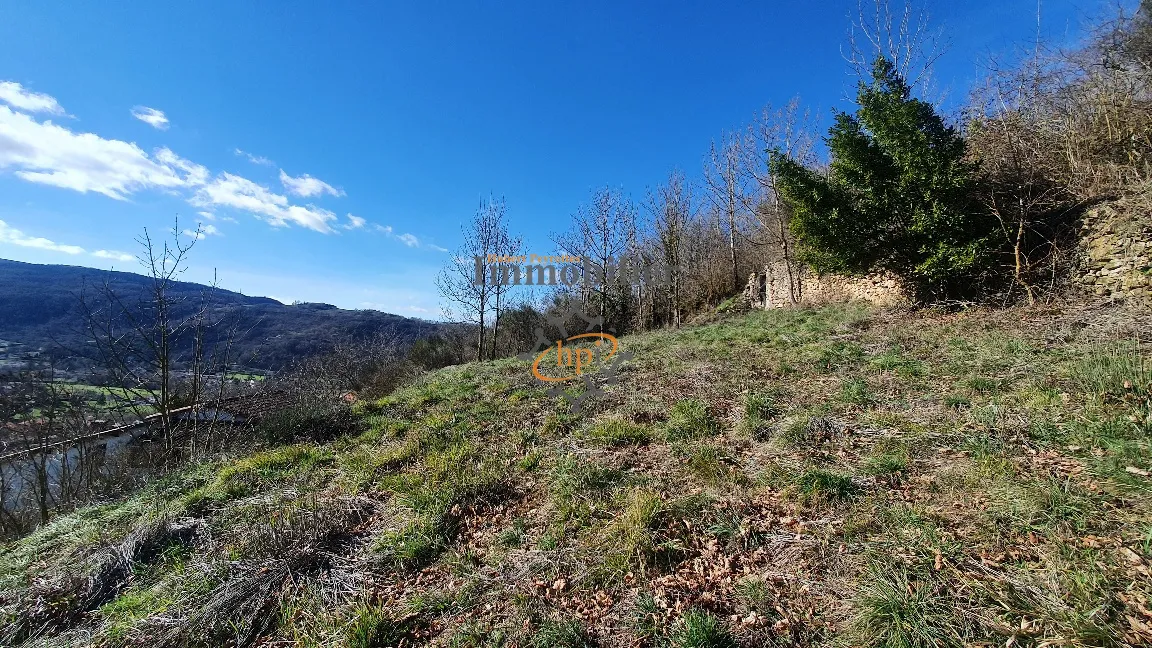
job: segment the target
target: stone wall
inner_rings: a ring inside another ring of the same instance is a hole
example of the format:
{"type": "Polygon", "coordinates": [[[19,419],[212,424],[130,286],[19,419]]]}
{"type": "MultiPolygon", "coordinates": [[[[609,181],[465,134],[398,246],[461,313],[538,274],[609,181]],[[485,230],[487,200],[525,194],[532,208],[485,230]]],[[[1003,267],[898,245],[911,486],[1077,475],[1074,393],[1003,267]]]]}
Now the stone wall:
{"type": "Polygon", "coordinates": [[[781,264],[767,266],[762,270],[751,275],[743,293],[744,302],[751,308],[778,308],[799,303],[812,305],[853,301],[864,301],[883,306],[899,306],[910,304],[898,278],[887,274],[862,277],[850,277],[835,275],[820,276],[803,269],[790,278],[786,267],[781,264]],[[798,283],[798,290],[794,291],[790,286],[798,283]]]}
{"type": "Polygon", "coordinates": [[[1080,233],[1080,257],[1078,266],[1072,280],[1075,285],[1088,294],[1128,303],[1152,305],[1152,187],[1147,187],[1142,191],[1096,207],[1088,211],[1083,220],[1080,233]]]}

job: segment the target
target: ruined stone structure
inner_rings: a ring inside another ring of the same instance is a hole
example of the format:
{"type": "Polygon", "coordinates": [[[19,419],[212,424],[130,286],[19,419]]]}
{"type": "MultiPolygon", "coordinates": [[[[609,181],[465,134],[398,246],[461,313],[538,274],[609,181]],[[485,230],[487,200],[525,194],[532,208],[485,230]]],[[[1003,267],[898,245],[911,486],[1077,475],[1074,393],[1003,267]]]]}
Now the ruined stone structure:
{"type": "Polygon", "coordinates": [[[760,271],[751,275],[743,293],[743,301],[750,308],[767,309],[799,304],[817,304],[854,301],[864,301],[883,306],[897,306],[910,304],[903,290],[899,278],[887,274],[862,277],[850,277],[835,275],[819,276],[807,270],[794,270],[791,277],[783,264],[767,265],[760,271]]]}
{"type": "MultiPolygon", "coordinates": [[[[1119,199],[1106,202],[1088,210],[1082,219],[1078,235],[1079,241],[1070,281],[1072,293],[1107,299],[1132,306],[1152,308],[1152,181],[1141,190],[1132,192],[1119,199]]],[[[818,276],[807,270],[800,270],[791,282],[784,264],[773,264],[751,275],[743,293],[743,303],[750,308],[775,308],[797,304],[813,304],[859,300],[885,306],[905,305],[910,303],[897,277],[890,275],[875,275],[864,277],[848,277],[833,275],[818,276]]]]}

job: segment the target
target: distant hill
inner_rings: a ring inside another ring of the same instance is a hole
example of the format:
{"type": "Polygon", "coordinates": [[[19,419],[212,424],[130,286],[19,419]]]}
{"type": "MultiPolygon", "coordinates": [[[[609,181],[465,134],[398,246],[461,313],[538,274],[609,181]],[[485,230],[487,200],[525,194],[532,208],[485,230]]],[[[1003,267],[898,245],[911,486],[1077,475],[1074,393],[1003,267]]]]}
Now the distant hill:
{"type": "MultiPolygon", "coordinates": [[[[433,333],[439,325],[433,322],[370,310],[344,310],[328,304],[305,304],[287,305],[270,298],[248,296],[235,292],[188,282],[179,282],[171,293],[180,301],[179,314],[191,313],[207,298],[214,319],[235,320],[233,354],[244,366],[259,369],[278,369],[290,364],[293,360],[330,349],[338,341],[366,338],[387,331],[393,331],[410,341],[433,333]]],[[[69,355],[62,350],[83,348],[87,344],[80,307],[80,294],[96,299],[106,284],[126,303],[138,304],[150,282],[149,278],[136,274],[72,266],[32,264],[0,259],[0,340],[23,344],[26,350],[42,349],[44,353],[60,356],[69,355]]],[[[227,334],[219,327],[212,341],[221,341],[227,334]]]]}

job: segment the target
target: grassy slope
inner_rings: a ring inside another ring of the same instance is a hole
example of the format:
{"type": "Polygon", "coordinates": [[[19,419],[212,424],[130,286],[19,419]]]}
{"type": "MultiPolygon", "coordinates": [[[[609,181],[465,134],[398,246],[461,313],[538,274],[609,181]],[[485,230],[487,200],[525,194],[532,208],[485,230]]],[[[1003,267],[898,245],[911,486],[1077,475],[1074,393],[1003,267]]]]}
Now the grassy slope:
{"type": "Polygon", "coordinates": [[[381,402],[360,404],[369,431],[335,443],[277,448],[223,465],[199,465],[119,504],[79,511],[0,549],[0,644],[59,645],[533,646],[947,645],[1136,645],[1152,641],[1152,538],[1150,368],[1131,343],[1107,343],[1116,323],[1082,327],[1072,315],[1021,310],[955,315],[887,313],[855,305],[815,310],[758,312],[676,332],[658,332],[624,339],[635,358],[606,397],[582,417],[546,395],[521,362],[509,360],[443,370],[381,402]]]}

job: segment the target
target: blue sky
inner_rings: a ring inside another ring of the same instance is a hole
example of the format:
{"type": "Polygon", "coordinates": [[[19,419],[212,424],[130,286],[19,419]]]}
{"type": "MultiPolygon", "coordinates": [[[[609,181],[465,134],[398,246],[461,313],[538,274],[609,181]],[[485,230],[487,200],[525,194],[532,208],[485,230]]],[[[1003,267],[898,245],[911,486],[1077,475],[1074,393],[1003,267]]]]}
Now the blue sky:
{"type": "MultiPolygon", "coordinates": [[[[639,200],[675,167],[696,178],[711,140],[747,124],[762,106],[798,97],[825,121],[833,108],[846,109],[852,82],[840,52],[856,2],[652,3],[422,2],[418,3],[288,2],[59,3],[7,0],[0,9],[0,258],[136,270],[134,238],[146,227],[155,232],[201,224],[210,233],[196,244],[187,279],[207,282],[215,273],[221,286],[249,294],[430,317],[439,314],[434,276],[460,242],[460,227],[485,195],[505,196],[513,228],[525,236],[531,252],[547,253],[549,233],[565,229],[568,217],[596,187],[619,186],[639,200]]],[[[1036,36],[1036,0],[930,4],[934,21],[944,29],[952,46],[934,71],[937,82],[954,99],[963,99],[990,54],[1010,55],[1036,36]]],[[[1095,1],[1042,3],[1042,32],[1063,43],[1078,38],[1088,19],[1107,5],[1095,1]]]]}

